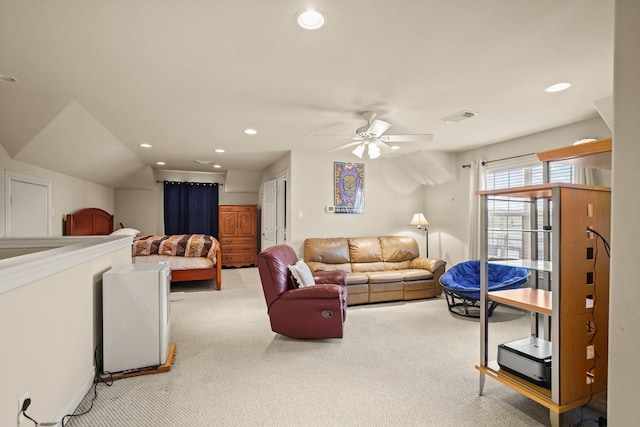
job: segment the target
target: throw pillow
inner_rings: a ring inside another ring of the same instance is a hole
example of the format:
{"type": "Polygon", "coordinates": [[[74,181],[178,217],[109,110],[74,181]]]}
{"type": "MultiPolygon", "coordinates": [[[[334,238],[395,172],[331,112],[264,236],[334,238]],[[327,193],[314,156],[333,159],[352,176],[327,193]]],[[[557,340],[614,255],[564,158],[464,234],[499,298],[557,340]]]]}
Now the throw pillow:
{"type": "Polygon", "coordinates": [[[132,228],[122,228],[114,231],[110,234],[115,236],[120,235],[124,235],[137,236],[140,232],[139,230],[132,228]]]}
{"type": "Polygon", "coordinates": [[[301,259],[293,265],[289,265],[288,267],[298,286],[299,287],[304,287],[311,286],[315,285],[312,272],[306,263],[301,259]]]}

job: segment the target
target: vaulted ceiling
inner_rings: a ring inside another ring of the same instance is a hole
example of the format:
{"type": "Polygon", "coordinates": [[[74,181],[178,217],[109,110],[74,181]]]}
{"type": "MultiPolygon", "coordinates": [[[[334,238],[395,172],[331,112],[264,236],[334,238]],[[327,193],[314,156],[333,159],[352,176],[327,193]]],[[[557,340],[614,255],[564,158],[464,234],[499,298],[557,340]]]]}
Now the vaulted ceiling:
{"type": "Polygon", "coordinates": [[[392,124],[389,134],[433,134],[433,141],[407,145],[393,154],[400,159],[421,150],[420,156],[468,149],[571,123],[597,115],[597,102],[613,95],[613,0],[489,0],[381,0],[315,1],[313,5],[326,15],[326,26],[314,32],[297,27],[294,16],[310,4],[306,1],[162,0],[96,1],[88,0],[0,0],[0,73],[16,77],[16,83],[0,82],[0,143],[13,159],[115,187],[128,177],[150,167],[175,170],[214,171],[210,162],[221,165],[221,170],[261,171],[290,150],[317,150],[325,152],[345,144],[345,139],[317,135],[351,135],[364,123],[359,113],[368,109],[392,124]],[[440,119],[463,110],[478,112],[476,117],[448,126],[440,119]],[[570,89],[549,95],[543,88],[564,80],[574,84],[570,89]],[[256,128],[257,135],[244,135],[244,128],[256,128]],[[141,142],[153,145],[149,150],[138,147],[141,142]]]}

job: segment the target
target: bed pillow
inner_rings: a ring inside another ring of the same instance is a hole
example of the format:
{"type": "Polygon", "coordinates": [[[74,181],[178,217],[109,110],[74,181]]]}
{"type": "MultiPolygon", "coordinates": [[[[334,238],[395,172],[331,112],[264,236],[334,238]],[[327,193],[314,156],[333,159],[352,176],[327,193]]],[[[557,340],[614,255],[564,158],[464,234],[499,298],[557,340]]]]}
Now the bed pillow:
{"type": "Polygon", "coordinates": [[[292,274],[298,287],[303,287],[314,286],[315,282],[313,278],[313,274],[307,264],[300,258],[294,265],[287,265],[292,274]]]}
{"type": "Polygon", "coordinates": [[[139,230],[132,228],[121,228],[119,229],[114,231],[109,235],[116,236],[137,236],[140,232],[139,230]]]}

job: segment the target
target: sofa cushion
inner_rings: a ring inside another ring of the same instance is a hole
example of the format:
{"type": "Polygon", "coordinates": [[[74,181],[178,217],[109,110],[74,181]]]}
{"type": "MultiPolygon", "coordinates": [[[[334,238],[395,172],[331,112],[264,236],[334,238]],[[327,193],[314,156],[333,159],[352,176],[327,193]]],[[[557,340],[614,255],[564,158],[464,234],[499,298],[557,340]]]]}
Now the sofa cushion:
{"type": "Polygon", "coordinates": [[[378,238],[374,237],[365,237],[361,238],[347,238],[349,249],[350,262],[353,264],[364,263],[374,263],[383,261],[381,247],[378,238]]]}
{"type": "Polygon", "coordinates": [[[394,262],[385,262],[384,264],[385,270],[402,270],[409,269],[411,266],[411,261],[407,260],[408,261],[394,262]]]}
{"type": "Polygon", "coordinates": [[[385,263],[381,261],[379,262],[373,262],[355,263],[351,264],[352,270],[354,272],[362,272],[381,271],[385,271],[385,263]]]}
{"type": "Polygon", "coordinates": [[[351,265],[350,263],[338,264],[330,264],[312,261],[306,261],[312,272],[321,271],[331,271],[340,270],[348,273],[352,271],[351,265]]]}
{"type": "Polygon", "coordinates": [[[402,270],[403,278],[405,282],[415,281],[420,280],[425,280],[432,279],[434,275],[430,271],[422,269],[408,269],[406,270],[402,270]]]}
{"type": "Polygon", "coordinates": [[[398,271],[377,271],[375,272],[370,272],[366,273],[369,280],[369,284],[374,284],[396,282],[403,282],[403,276],[402,272],[398,271]]]}
{"type": "Polygon", "coordinates": [[[387,262],[393,262],[410,261],[419,256],[419,248],[415,239],[408,236],[380,236],[378,239],[380,244],[382,259],[387,262]]]}
{"type": "Polygon", "coordinates": [[[306,262],[313,262],[325,264],[348,264],[352,261],[350,260],[349,247],[346,238],[306,238],[304,244],[304,258],[306,262]]]}
{"type": "Polygon", "coordinates": [[[368,275],[364,273],[359,273],[351,272],[346,274],[346,277],[347,285],[363,284],[367,284],[369,280],[369,279],[368,275]]]}

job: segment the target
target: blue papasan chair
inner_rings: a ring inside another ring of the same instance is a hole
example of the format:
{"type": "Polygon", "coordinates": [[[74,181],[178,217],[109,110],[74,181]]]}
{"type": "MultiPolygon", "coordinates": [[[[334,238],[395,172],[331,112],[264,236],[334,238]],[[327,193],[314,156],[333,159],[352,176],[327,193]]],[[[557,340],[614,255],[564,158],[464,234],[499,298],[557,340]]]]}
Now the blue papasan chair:
{"type": "MultiPolygon", "coordinates": [[[[468,317],[480,317],[480,260],[472,260],[457,264],[443,274],[439,280],[444,289],[446,299],[450,311],[455,314],[468,317]]],[[[488,291],[515,289],[522,287],[528,280],[531,271],[526,268],[495,264],[488,264],[488,291]]],[[[488,317],[492,314],[498,303],[494,301],[488,301],[488,317]]]]}

